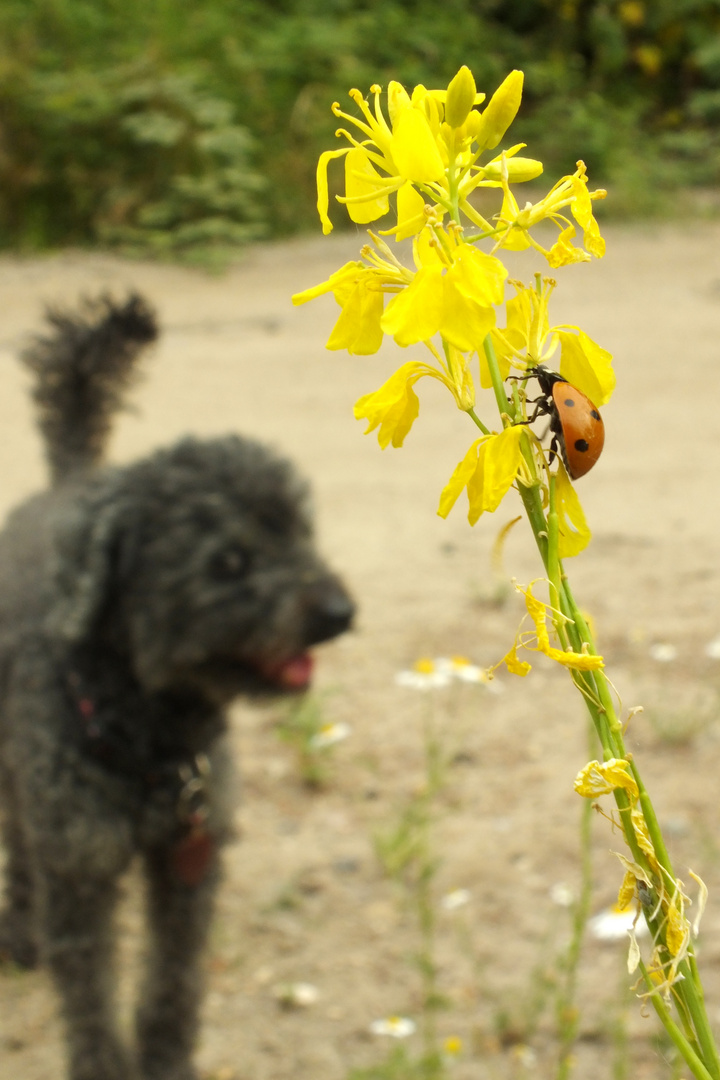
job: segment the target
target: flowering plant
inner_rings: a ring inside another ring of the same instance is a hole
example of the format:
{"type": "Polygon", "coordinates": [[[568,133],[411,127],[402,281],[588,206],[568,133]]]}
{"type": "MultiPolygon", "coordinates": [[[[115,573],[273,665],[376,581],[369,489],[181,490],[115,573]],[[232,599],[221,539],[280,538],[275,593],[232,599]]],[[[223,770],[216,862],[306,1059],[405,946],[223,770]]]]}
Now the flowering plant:
{"type": "MultiPolygon", "coordinates": [[[[576,791],[589,799],[612,793],[617,809],[612,819],[624,835],[629,854],[620,856],[625,873],[619,894],[623,905],[633,900],[647,922],[653,941],[652,956],[646,965],[632,936],[629,962],[683,1058],[696,1077],[720,1079],[720,1059],[708,1024],[692,943],[698,920],[691,926],[684,912],[690,902],[672,868],[650,798],[623,740],[623,726],[591,632],[574,599],[562,561],[584,550],[592,537],[571,479],[561,431],[548,452],[534,431],[526,387],[540,366],[556,362],[560,378],[585,395],[593,409],[610,401],[615,382],[611,355],[576,325],[552,325],[548,307],[557,282],[536,273],[531,285],[509,280],[502,252],[526,250],[544,258],[551,270],[604,256],[605,246],[592,207],[607,192],[589,189],[584,162],[552,186],[544,197],[521,206],[513,187],[542,175],[541,162],[521,156],[522,142],[497,152],[520,107],[524,74],[513,70],[489,99],[477,90],[470,70],[463,66],[444,90],[416,86],[410,94],[396,81],[388,84],[386,118],[378,85],[371,88],[372,104],[356,89],[349,92],[361,115],[353,116],[333,104],[333,111],[346,125],[335,133],[347,144],[322,154],[318,165],[318,210],[324,233],[330,233],[328,166],[333,159],[344,158],[344,193],[336,196],[354,223],[367,225],[390,216],[389,228],[370,233],[360,257],[292,299],[296,305],[331,292],[341,309],[326,346],[359,355],[375,354],[387,334],[402,348],[422,346],[424,358],[406,360],[380,388],[358,399],[354,414],[376,432],[380,447],[401,447],[419,415],[418,381],[427,376],[440,381],[479,431],[440,494],[438,513],[445,518],[464,491],[471,525],[497,509],[512,487],[520,494],[544,567],[549,599],[542,601],[531,586],[523,589],[531,631],[521,629],[502,662],[515,675],[528,675],[527,650],[540,651],[566,668],[585,701],[602,749],[602,762],[592,761],[577,775],[576,791]],[[473,196],[483,188],[497,191],[498,212],[486,218],[473,196]],[[412,267],[404,264],[384,237],[412,241],[412,267]],[[559,230],[550,247],[541,245],[534,228],[549,221],[559,230]],[[482,395],[496,404],[497,421],[483,420],[476,410],[482,395]],[[515,293],[505,300],[506,283],[515,293]]],[[[705,900],[704,885],[700,884],[700,910],[705,900]]]]}

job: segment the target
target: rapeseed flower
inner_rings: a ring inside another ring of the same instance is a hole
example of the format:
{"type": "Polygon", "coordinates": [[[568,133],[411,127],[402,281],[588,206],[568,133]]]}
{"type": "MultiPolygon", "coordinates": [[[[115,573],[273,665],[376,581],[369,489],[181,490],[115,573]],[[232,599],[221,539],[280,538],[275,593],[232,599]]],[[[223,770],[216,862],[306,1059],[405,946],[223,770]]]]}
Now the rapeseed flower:
{"type": "Polygon", "coordinates": [[[486,94],[477,92],[471,71],[463,66],[445,90],[428,90],[420,84],[410,94],[396,81],[389,82],[387,94],[388,121],[380,105],[381,86],[373,85],[370,90],[374,100],[372,108],[359,90],[353,89],[348,93],[362,115],[358,118],[343,111],[338,103],[333,104],[333,113],[355,129],[339,128],[335,134],[347,140],[350,145],[321,154],[317,168],[318,210],[325,234],[334,228],[328,216],[329,196],[327,170],[331,160],[345,157],[345,194],[335,197],[346,206],[351,220],[359,224],[374,222],[389,212],[391,195],[395,195],[397,223],[390,231],[399,240],[418,234],[425,222],[425,205],[435,206],[442,215],[461,211],[474,223],[487,228],[487,224],[467,200],[476,187],[501,187],[503,171],[512,182],[531,180],[542,174],[542,163],[516,156],[524,144],[518,144],[484,164],[479,164],[480,154],[497,147],[514,119],[521,102],[523,72],[511,72],[481,112],[474,107],[483,103],[486,94]]]}
{"type": "Polygon", "coordinates": [[[605,254],[605,244],[592,211],[592,201],[605,198],[607,193],[603,188],[590,193],[587,186],[586,165],[578,160],[576,172],[560,179],[546,196],[534,204],[529,202],[521,209],[509,185],[511,176],[503,169],[500,175],[504,196],[502,207],[497,219],[495,247],[518,251],[532,247],[543,254],[553,269],[581,261],[587,261],[593,256],[600,258],[605,254]],[[550,249],[546,249],[532,237],[529,229],[548,218],[561,228],[560,236],[550,249]],[[559,212],[568,206],[573,217],[583,232],[583,248],[574,247],[571,242],[577,234],[571,219],[559,212]]]}

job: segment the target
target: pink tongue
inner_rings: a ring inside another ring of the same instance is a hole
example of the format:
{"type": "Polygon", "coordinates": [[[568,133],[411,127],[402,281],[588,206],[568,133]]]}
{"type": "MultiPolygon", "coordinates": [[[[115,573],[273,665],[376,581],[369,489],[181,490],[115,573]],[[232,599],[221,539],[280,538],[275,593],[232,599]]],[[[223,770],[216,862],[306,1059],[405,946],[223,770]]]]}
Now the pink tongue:
{"type": "Polygon", "coordinates": [[[308,685],[311,679],[313,667],[313,659],[311,655],[306,653],[291,658],[277,669],[276,678],[280,684],[288,688],[299,689],[308,685]]]}

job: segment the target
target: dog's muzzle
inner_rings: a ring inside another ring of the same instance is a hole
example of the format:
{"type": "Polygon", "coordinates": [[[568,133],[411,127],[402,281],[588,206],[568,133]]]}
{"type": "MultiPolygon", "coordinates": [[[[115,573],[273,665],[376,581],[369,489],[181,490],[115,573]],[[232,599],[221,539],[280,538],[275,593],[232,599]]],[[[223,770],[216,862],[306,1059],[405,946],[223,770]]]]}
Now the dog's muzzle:
{"type": "Polygon", "coordinates": [[[305,612],[304,643],[308,647],[333,639],[351,628],[355,612],[355,605],[342,585],[338,582],[333,582],[313,585],[308,591],[305,612]]]}

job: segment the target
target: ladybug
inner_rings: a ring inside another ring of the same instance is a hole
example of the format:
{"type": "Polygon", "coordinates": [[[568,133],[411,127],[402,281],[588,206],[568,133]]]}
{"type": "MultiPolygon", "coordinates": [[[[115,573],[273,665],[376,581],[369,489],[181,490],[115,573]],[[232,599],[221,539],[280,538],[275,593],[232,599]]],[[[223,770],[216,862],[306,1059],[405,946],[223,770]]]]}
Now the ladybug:
{"type": "Polygon", "coordinates": [[[549,416],[552,434],[551,452],[557,454],[559,450],[569,475],[574,481],[583,476],[594,466],[602,451],[604,443],[604,423],[598,410],[586,395],[570,384],[560,375],[549,370],[540,364],[528,372],[537,378],[543,396],[535,402],[536,408],[530,424],[541,414],[549,416]]]}

